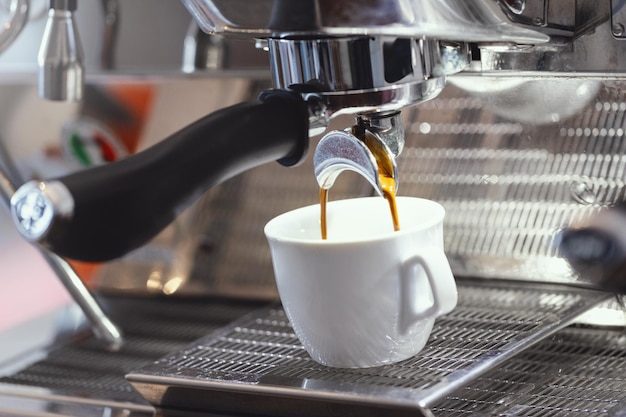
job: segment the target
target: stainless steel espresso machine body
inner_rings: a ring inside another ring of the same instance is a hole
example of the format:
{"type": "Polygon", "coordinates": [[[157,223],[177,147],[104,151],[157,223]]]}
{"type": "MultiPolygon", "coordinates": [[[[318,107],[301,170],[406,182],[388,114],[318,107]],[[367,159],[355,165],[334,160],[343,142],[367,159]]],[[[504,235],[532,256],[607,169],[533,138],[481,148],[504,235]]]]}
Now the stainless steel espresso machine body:
{"type": "MultiPolygon", "coordinates": [[[[103,261],[118,257],[146,243],[188,205],[192,195],[199,195],[211,186],[251,167],[279,158],[286,165],[298,164],[305,156],[308,143],[302,132],[307,129],[310,135],[323,132],[333,118],[346,113],[357,115],[351,134],[329,136],[315,161],[316,174],[322,188],[330,188],[339,172],[348,169],[360,172],[380,191],[376,175],[365,174],[377,171],[375,160],[366,148],[367,162],[354,163],[349,156],[334,155],[345,140],[358,146],[368,134],[393,163],[404,147],[404,133],[399,111],[405,108],[431,99],[441,92],[449,76],[461,73],[475,73],[531,82],[551,91],[554,107],[535,115],[555,121],[576,111],[594,92],[593,80],[619,75],[622,68],[618,5],[577,2],[575,7],[565,2],[511,2],[487,1],[465,2],[462,7],[450,2],[376,2],[356,5],[350,2],[300,2],[262,1],[249,8],[243,3],[183,2],[204,32],[255,39],[259,47],[268,48],[275,91],[291,91],[291,96],[268,91],[261,100],[286,101],[287,108],[301,107],[300,114],[282,120],[296,119],[301,128],[286,132],[287,139],[268,139],[282,136],[277,132],[263,131],[261,122],[270,118],[259,109],[259,120],[247,121],[263,139],[248,144],[245,133],[229,132],[234,144],[205,151],[209,155],[222,155],[215,161],[203,156],[212,169],[176,179],[169,176],[176,189],[158,193],[173,195],[170,199],[154,196],[150,185],[161,165],[170,164],[178,174],[187,171],[175,168],[178,157],[156,163],[172,152],[165,144],[162,151],[151,150],[133,159],[75,177],[29,184],[18,191],[11,202],[17,227],[27,239],[40,243],[62,256],[89,261],[103,261]],[[119,199],[129,202],[119,211],[102,203],[119,199]],[[119,194],[105,191],[121,181],[130,184],[119,194]],[[566,79],[543,84],[540,78],[549,75],[566,79]],[[572,76],[585,79],[589,86],[570,82],[572,76]],[[94,227],[98,224],[119,224],[118,229],[94,227]],[[144,213],[147,206],[155,207],[148,222],[144,213]],[[91,247],[94,235],[102,236],[97,247],[91,247]],[[113,237],[127,234],[124,244],[113,237]],[[229,147],[238,149],[231,157],[229,147]]],[[[478,81],[459,78],[456,84],[477,95],[499,96],[516,88],[481,76],[478,81]]],[[[217,130],[213,123],[231,124],[224,113],[193,125],[176,137],[188,138],[217,130]]],[[[40,70],[40,84],[79,85],[79,71],[72,69],[64,71],[72,80],[64,82],[40,70]]],[[[178,145],[181,153],[189,154],[201,147],[189,139],[178,145]]],[[[529,117],[532,111],[514,106],[509,111],[529,117]]],[[[519,95],[520,107],[533,101],[519,95]]],[[[266,109],[277,116],[286,109],[266,109]]],[[[43,86],[41,95],[56,96],[43,86]]],[[[48,45],[44,43],[41,56],[45,57],[48,45]]],[[[233,108],[232,121],[240,118],[233,108]]],[[[61,4],[72,11],[75,4],[61,4]]],[[[527,93],[532,90],[525,85],[520,89],[527,93]]]]}
{"type": "MultiPolygon", "coordinates": [[[[212,108],[209,115],[179,129],[155,145],[116,162],[65,175],[31,181],[16,190],[15,181],[5,181],[0,191],[11,198],[12,216],[23,237],[36,244],[66,284],[114,352],[102,351],[93,341],[57,348],[41,361],[0,379],[0,409],[17,397],[29,413],[44,403],[70,413],[102,414],[104,407],[128,415],[182,415],[205,412],[297,416],[358,415],[626,415],[623,377],[623,313],[614,293],[623,293],[624,221],[621,206],[626,190],[626,4],[620,0],[333,0],[182,0],[191,22],[181,49],[181,72],[162,74],[175,87],[205,79],[233,80],[247,84],[246,103],[212,108]],[[434,199],[446,208],[445,245],[459,288],[459,308],[438,322],[426,350],[404,363],[368,370],[330,370],[312,362],[299,344],[279,304],[262,231],[263,222],[284,210],[316,202],[318,188],[332,188],[333,199],[379,192],[379,152],[387,157],[400,194],[434,199]],[[103,262],[93,290],[105,295],[107,310],[93,302],[63,258],[103,262]],[[241,49],[251,47],[268,61],[265,70],[251,72],[228,61],[241,49]],[[188,235],[166,249],[154,243],[160,234],[180,225],[188,235]],[[120,365],[119,375],[113,375],[97,363],[120,365]],[[104,309],[123,330],[123,336],[100,310],[104,309]]],[[[55,100],[83,95],[79,48],[68,54],[50,54],[50,40],[42,50],[41,95],[55,100]]],[[[103,52],[100,69],[83,71],[88,84],[154,74],[148,67],[117,68],[111,54],[103,52]]],[[[68,19],[78,17],[83,2],[51,1],[49,17],[66,23],[63,40],[74,39],[68,19]]],[[[123,18],[124,2],[104,1],[107,34],[115,33],[114,17],[123,18]]],[[[153,117],[167,118],[173,106],[153,117]]],[[[211,93],[198,87],[193,96],[211,93]]]]}

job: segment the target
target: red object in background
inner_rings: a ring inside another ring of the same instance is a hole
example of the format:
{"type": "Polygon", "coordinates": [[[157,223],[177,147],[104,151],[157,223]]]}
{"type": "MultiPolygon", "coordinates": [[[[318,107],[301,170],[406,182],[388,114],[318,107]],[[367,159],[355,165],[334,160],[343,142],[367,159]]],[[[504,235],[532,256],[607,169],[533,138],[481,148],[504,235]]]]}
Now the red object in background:
{"type": "Polygon", "coordinates": [[[118,159],[117,153],[109,143],[100,134],[96,134],[93,139],[98,144],[103,159],[107,162],[112,162],[118,159]]]}
{"type": "Polygon", "coordinates": [[[108,126],[117,136],[125,146],[129,153],[133,153],[137,150],[141,136],[145,123],[153,104],[155,93],[154,85],[145,83],[147,84],[119,84],[107,85],[105,89],[108,94],[114,98],[132,114],[133,123],[123,123],[113,120],[106,120],[108,126]]]}

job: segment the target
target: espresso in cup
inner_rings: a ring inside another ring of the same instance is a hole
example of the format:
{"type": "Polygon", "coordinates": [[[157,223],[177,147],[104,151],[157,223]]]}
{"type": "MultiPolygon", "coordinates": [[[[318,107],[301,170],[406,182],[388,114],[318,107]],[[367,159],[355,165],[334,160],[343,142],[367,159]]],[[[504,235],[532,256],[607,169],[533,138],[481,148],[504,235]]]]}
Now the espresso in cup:
{"type": "Polygon", "coordinates": [[[444,208],[436,202],[419,198],[397,197],[397,210],[402,222],[402,228],[395,232],[387,201],[379,196],[328,202],[326,215],[328,235],[325,240],[320,237],[320,204],[305,207],[277,216],[266,225],[265,231],[270,247],[277,286],[282,304],[298,338],[314,360],[324,365],[336,367],[365,367],[378,366],[406,359],[418,353],[426,343],[436,318],[451,311],[457,305],[456,285],[443,249],[443,230],[444,208]]]}

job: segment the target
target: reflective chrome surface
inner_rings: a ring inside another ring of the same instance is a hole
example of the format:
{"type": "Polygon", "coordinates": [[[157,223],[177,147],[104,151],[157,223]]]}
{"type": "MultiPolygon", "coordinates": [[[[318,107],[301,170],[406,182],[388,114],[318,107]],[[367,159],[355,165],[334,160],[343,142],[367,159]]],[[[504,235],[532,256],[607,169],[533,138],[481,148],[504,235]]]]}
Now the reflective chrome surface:
{"type": "Polygon", "coordinates": [[[379,138],[389,149],[390,154],[395,158],[401,154],[405,144],[405,134],[404,121],[400,112],[374,113],[362,114],[357,117],[357,125],[379,138]]]}
{"type": "Polygon", "coordinates": [[[46,182],[31,181],[20,187],[11,197],[11,212],[16,225],[23,236],[34,242],[42,240],[49,233],[54,233],[53,224],[73,215],[74,203],[71,195],[63,183],[56,181],[46,182]]]}
{"type": "Polygon", "coordinates": [[[74,13],[76,9],[77,0],[65,0],[61,1],[52,1],[38,56],[39,74],[39,93],[42,98],[51,100],[76,101],[82,99],[84,79],[84,61],[82,46],[75,21],[74,13]]]}
{"type": "MultiPolygon", "coordinates": [[[[447,75],[440,51],[439,42],[409,38],[385,37],[374,37],[370,36],[320,39],[269,39],[268,43],[274,77],[274,83],[277,88],[305,88],[309,91],[318,92],[331,92],[385,88],[397,83],[419,82],[435,76],[447,75]]],[[[470,62],[468,49],[460,47],[457,59],[450,57],[450,61],[460,61],[464,63],[459,70],[470,62]]]]}
{"type": "Polygon", "coordinates": [[[15,191],[13,184],[15,183],[8,177],[10,176],[6,173],[3,165],[0,165],[0,201],[5,205],[5,209],[10,207],[10,200],[15,191]]]}
{"type": "Polygon", "coordinates": [[[43,249],[40,252],[46,261],[79,306],[86,317],[96,338],[104,349],[115,351],[119,350],[124,344],[124,339],[120,328],[110,319],[101,306],[69,263],[60,257],[43,249]]]}
{"type": "MultiPolygon", "coordinates": [[[[397,158],[399,194],[432,199],[446,207],[445,236],[447,254],[457,275],[544,281],[578,285],[582,283],[569,265],[558,253],[555,243],[560,230],[624,199],[625,108],[623,80],[568,80],[567,88],[561,85],[561,76],[507,81],[499,77],[462,75],[466,85],[493,86],[493,93],[478,94],[457,87],[454,77],[438,97],[402,111],[405,140],[404,149],[397,158]],[[558,97],[557,91],[576,91],[577,87],[586,92],[558,97]],[[531,109],[536,117],[530,119],[524,108],[531,109]],[[531,91],[538,98],[532,99],[524,91],[531,91]],[[571,114],[562,109],[578,109],[571,114]]],[[[214,189],[196,207],[184,231],[190,233],[183,250],[167,240],[184,232],[171,233],[157,243],[103,268],[97,286],[108,291],[153,293],[162,289],[169,280],[183,275],[185,284],[177,286],[177,294],[213,293],[243,296],[255,294],[268,298],[277,297],[268,254],[260,226],[283,211],[319,202],[312,155],[301,166],[287,171],[271,164],[255,170],[214,189]],[[183,273],[168,272],[170,265],[187,258],[192,266],[183,273]],[[229,215],[243,220],[231,221],[229,215]]],[[[198,100],[185,106],[185,114],[202,107],[206,97],[216,97],[210,93],[219,90],[224,97],[237,89],[220,78],[205,88],[203,80],[195,80],[190,88],[168,89],[163,97],[170,105],[161,107],[155,117],[160,123],[171,110],[192,97],[198,100]]],[[[371,183],[347,173],[333,187],[333,198],[348,198],[372,193],[371,183]]],[[[355,122],[353,115],[335,117],[330,129],[341,131],[355,122]]],[[[258,90],[249,90],[250,98],[256,97],[258,90]]],[[[312,151],[319,139],[313,138],[311,144],[312,151]]]]}
{"type": "MultiPolygon", "coordinates": [[[[180,76],[183,45],[187,29],[192,19],[180,1],[156,2],[149,0],[124,1],[120,0],[96,0],[92,1],[80,1],[74,17],[83,47],[86,78],[98,78],[104,74],[125,76],[130,75],[180,76]]],[[[29,79],[38,73],[37,52],[41,45],[43,32],[47,21],[48,0],[31,0],[30,14],[22,7],[9,9],[9,4],[26,4],[27,0],[4,1],[0,7],[0,23],[9,25],[13,10],[19,11],[19,15],[24,21],[23,27],[10,46],[0,54],[0,75],[16,77],[22,80],[29,79]]],[[[267,53],[255,50],[253,41],[238,42],[238,49],[227,62],[228,68],[263,70],[267,73],[268,60],[267,53]]],[[[8,35],[8,31],[1,31],[0,38],[8,35]]]]}
{"type": "MultiPolygon", "coordinates": [[[[127,348],[115,353],[95,349],[91,340],[79,340],[64,346],[60,345],[7,373],[0,365],[0,414],[13,416],[54,415],[85,417],[108,415],[178,417],[189,416],[188,412],[173,408],[154,409],[124,378],[125,373],[155,367],[149,363],[161,357],[157,363],[166,364],[176,359],[179,352],[187,351],[189,361],[178,364],[181,373],[172,378],[161,378],[158,383],[180,381],[189,378],[189,385],[172,387],[173,401],[196,385],[202,395],[188,397],[186,408],[197,405],[197,401],[212,401],[212,405],[203,407],[202,416],[226,416],[227,410],[237,407],[244,410],[240,415],[252,415],[273,406],[271,415],[329,414],[328,401],[319,406],[303,398],[270,400],[267,396],[274,392],[292,395],[330,395],[334,403],[332,409],[336,414],[345,402],[345,413],[359,409],[361,414],[387,416],[400,412],[386,407],[389,402],[399,403],[404,397],[406,406],[416,408],[409,400],[416,392],[409,387],[418,383],[429,384],[429,376],[447,374],[455,367],[489,360],[488,349],[508,348],[519,341],[515,336],[526,335],[556,319],[553,313],[563,307],[577,305],[576,295],[550,298],[551,288],[540,290],[540,309],[528,309],[537,299],[537,290],[531,290],[519,298],[509,289],[481,291],[473,297],[471,289],[463,288],[463,306],[456,316],[442,319],[429,349],[444,355],[426,355],[399,366],[377,368],[368,375],[346,373],[338,370],[298,368],[311,361],[301,357],[302,349],[289,358],[295,336],[286,331],[267,331],[273,329],[287,330],[283,316],[238,327],[231,323],[245,315],[260,318],[259,304],[215,300],[151,300],[147,298],[107,298],[107,304],[116,318],[123,317],[124,329],[129,337],[127,348]],[[223,398],[217,390],[210,397],[204,393],[218,386],[231,386],[244,394],[241,398],[233,391],[223,398]],[[392,396],[370,403],[356,403],[355,399],[383,396],[385,392],[392,396]],[[484,295],[495,295],[499,303],[509,306],[503,310],[491,308],[491,298],[484,295]],[[264,375],[237,383],[232,379],[255,373],[264,375]],[[219,340],[216,344],[197,346],[199,340],[219,340]],[[254,357],[254,362],[237,362],[237,357],[254,357]],[[202,360],[202,366],[195,366],[193,360],[202,360]],[[411,373],[418,369],[424,370],[419,376],[411,373]],[[257,397],[252,396],[254,391],[263,392],[257,397]],[[245,330],[265,329],[259,333],[245,330]],[[379,385],[365,385],[364,380],[379,385]],[[194,379],[200,374],[208,378],[194,379]]],[[[562,415],[588,417],[617,415],[624,410],[623,349],[624,336],[620,329],[569,327],[533,344],[430,406],[431,415],[444,416],[478,413],[484,416],[508,415],[562,415]]],[[[45,328],[37,328],[39,333],[46,333],[45,328]]],[[[162,390],[157,389],[151,394],[159,395],[162,390]]]]}
{"type": "Polygon", "coordinates": [[[468,44],[441,44],[436,41],[421,39],[376,36],[311,39],[268,39],[274,85],[278,88],[287,88],[306,93],[316,93],[322,96],[344,94],[343,100],[339,106],[332,106],[331,115],[339,110],[348,111],[355,109],[361,110],[372,105],[367,96],[379,93],[385,109],[397,109],[432,98],[437,93],[427,87],[428,93],[415,93],[401,99],[388,92],[394,89],[422,83],[460,71],[470,63],[468,44]]]}
{"type": "Polygon", "coordinates": [[[365,90],[353,90],[324,93],[314,93],[302,94],[306,97],[313,96],[323,104],[323,110],[320,115],[327,125],[329,120],[335,117],[346,114],[371,113],[380,113],[392,111],[429,100],[437,96],[443,90],[446,80],[442,77],[428,79],[422,82],[396,84],[385,88],[381,88],[365,90]]]}
{"type": "Polygon", "coordinates": [[[242,34],[253,37],[286,37],[315,34],[322,36],[386,35],[424,37],[438,39],[472,41],[491,41],[496,40],[505,42],[534,43],[547,41],[548,37],[536,31],[511,24],[504,11],[497,2],[489,0],[450,1],[432,0],[383,0],[368,2],[357,2],[348,0],[334,1],[313,1],[286,2],[279,0],[262,0],[251,3],[244,0],[182,0],[205,32],[225,32],[242,34]]]}
{"type": "Polygon", "coordinates": [[[182,67],[182,71],[186,73],[192,73],[198,70],[217,69],[223,69],[226,65],[229,47],[222,37],[207,34],[201,31],[195,21],[192,21],[190,25],[183,44],[182,67]]]}
{"type": "Polygon", "coordinates": [[[394,179],[394,195],[397,191],[399,183],[396,159],[404,146],[405,137],[400,111],[388,113],[371,113],[358,115],[356,125],[345,131],[333,131],[325,135],[317,144],[313,157],[314,172],[320,188],[328,190],[333,186],[338,176],[344,171],[348,170],[356,172],[366,179],[380,196],[385,196],[381,183],[380,176],[381,171],[394,179]]]}
{"type": "Polygon", "coordinates": [[[562,0],[528,1],[524,16],[518,18],[530,23],[534,21],[536,25],[552,35],[552,40],[545,44],[528,48],[499,45],[482,45],[480,58],[471,69],[478,72],[504,75],[509,78],[535,74],[553,75],[557,74],[575,76],[585,79],[618,76],[622,76],[626,70],[626,48],[621,35],[616,34],[616,27],[626,14],[626,5],[622,2],[609,0],[599,1],[579,0],[574,8],[570,1],[562,0]]]}
{"type": "Polygon", "coordinates": [[[381,196],[383,195],[379,178],[377,162],[373,154],[364,142],[347,132],[337,131],[333,131],[324,136],[317,145],[315,151],[313,158],[314,170],[316,178],[320,188],[329,189],[333,186],[339,174],[347,169],[358,173],[368,181],[381,196]]]}

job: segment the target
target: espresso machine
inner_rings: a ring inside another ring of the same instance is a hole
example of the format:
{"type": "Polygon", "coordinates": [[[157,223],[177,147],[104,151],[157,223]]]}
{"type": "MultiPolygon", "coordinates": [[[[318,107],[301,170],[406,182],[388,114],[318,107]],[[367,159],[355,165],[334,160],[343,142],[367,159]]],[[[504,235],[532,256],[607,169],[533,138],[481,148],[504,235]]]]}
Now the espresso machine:
{"type": "MultiPolygon", "coordinates": [[[[146,64],[123,68],[113,58],[127,1],[102,1],[104,22],[97,69],[84,64],[92,48],[80,47],[79,21],[82,2],[59,0],[49,2],[36,82],[42,100],[85,100],[90,86],[124,81],[166,83],[173,95],[193,84],[179,99],[201,102],[213,91],[197,87],[209,79],[219,95],[207,115],[184,123],[143,150],[112,163],[53,177],[24,178],[13,171],[10,150],[2,160],[1,191],[20,236],[34,245],[79,305],[84,333],[72,329],[70,340],[57,338],[38,359],[0,377],[0,409],[15,415],[229,415],[332,416],[351,415],[473,415],[477,416],[626,415],[622,362],[624,347],[622,302],[624,247],[622,240],[626,141],[626,8],[622,0],[370,0],[182,0],[178,10],[189,20],[180,44],[181,68],[156,75],[146,64]],[[318,188],[331,189],[331,198],[380,193],[378,174],[381,153],[399,186],[398,193],[438,200],[446,209],[445,246],[459,289],[459,307],[438,321],[424,352],[400,364],[361,370],[329,369],[313,362],[299,344],[277,299],[262,224],[278,213],[316,201],[318,188]],[[87,286],[72,267],[73,260],[102,263],[95,283],[87,286]],[[164,250],[157,239],[179,224],[188,233],[164,250]],[[184,273],[165,274],[162,267],[184,260],[184,273]],[[247,85],[237,101],[224,98],[240,83],[247,85]]],[[[13,34],[6,44],[19,41],[29,5],[25,0],[12,3],[13,34]]],[[[147,19],[140,16],[132,25],[161,31],[147,19]]],[[[153,118],[173,118],[176,104],[171,104],[153,118]]]]}

